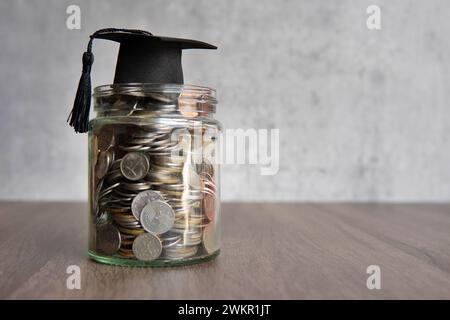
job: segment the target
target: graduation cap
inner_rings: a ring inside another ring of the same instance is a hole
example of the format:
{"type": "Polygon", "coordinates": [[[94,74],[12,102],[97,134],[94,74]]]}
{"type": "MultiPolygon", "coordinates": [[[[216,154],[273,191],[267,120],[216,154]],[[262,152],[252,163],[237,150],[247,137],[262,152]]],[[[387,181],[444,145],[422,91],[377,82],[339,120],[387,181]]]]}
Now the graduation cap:
{"type": "Polygon", "coordinates": [[[181,59],[183,49],[218,49],[210,44],[195,40],[155,36],[149,32],[140,30],[107,28],[99,30],[91,35],[86,52],[84,52],[82,60],[83,64],[82,73],[79,83],[73,107],[68,119],[69,124],[79,133],[86,132],[88,128],[90,104],[91,100],[91,86],[90,73],[94,58],[92,51],[92,44],[94,39],[102,39],[114,41],[120,43],[119,52],[115,71],[114,84],[131,83],[183,84],[183,75],[181,59]]]}

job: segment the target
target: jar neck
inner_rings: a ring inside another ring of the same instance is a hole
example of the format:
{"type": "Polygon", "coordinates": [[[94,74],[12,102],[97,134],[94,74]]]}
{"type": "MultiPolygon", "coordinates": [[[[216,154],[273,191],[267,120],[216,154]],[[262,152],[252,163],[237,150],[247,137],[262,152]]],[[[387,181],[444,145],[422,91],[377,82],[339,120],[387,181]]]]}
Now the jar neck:
{"type": "Polygon", "coordinates": [[[196,118],[205,117],[212,118],[215,112],[217,102],[215,90],[210,88],[190,85],[164,84],[150,84],[134,83],[132,84],[116,84],[100,86],[95,88],[93,96],[94,100],[94,109],[98,117],[131,116],[153,117],[166,116],[178,116],[188,118],[196,118]]]}

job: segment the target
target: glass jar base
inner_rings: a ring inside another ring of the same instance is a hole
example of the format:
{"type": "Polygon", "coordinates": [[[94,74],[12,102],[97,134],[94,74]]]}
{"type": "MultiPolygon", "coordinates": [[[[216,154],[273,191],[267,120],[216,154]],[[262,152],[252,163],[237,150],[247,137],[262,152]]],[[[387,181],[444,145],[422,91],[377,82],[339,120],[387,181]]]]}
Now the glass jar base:
{"type": "Polygon", "coordinates": [[[220,253],[220,249],[209,255],[200,256],[179,260],[164,260],[142,261],[139,260],[122,258],[114,256],[106,256],[100,255],[93,251],[89,250],[88,252],[89,258],[93,260],[104,264],[120,266],[131,267],[174,267],[192,265],[207,262],[215,259],[220,253]]]}

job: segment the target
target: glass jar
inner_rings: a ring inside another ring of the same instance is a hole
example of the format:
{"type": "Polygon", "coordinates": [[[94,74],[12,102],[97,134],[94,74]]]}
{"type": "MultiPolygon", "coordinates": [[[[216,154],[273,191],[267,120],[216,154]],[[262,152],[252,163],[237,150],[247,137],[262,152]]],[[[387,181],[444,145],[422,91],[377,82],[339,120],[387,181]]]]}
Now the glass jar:
{"type": "Polygon", "coordinates": [[[171,266],[192,264],[210,260],[217,256],[220,250],[220,231],[219,168],[216,159],[218,151],[218,140],[221,129],[220,123],[213,118],[217,102],[214,89],[187,85],[143,84],[115,84],[97,87],[94,91],[94,110],[97,116],[89,122],[89,200],[90,208],[89,255],[92,259],[103,263],[127,266],[171,266]]]}

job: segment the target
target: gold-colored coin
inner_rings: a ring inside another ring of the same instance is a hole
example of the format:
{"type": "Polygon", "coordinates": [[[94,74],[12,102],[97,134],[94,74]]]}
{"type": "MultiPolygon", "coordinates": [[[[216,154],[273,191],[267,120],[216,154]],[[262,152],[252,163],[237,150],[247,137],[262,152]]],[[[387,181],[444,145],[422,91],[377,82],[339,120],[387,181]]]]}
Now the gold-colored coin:
{"type": "Polygon", "coordinates": [[[119,230],[123,233],[131,235],[139,235],[144,233],[146,232],[142,229],[132,229],[124,228],[120,226],[118,226],[119,230]]]}
{"type": "Polygon", "coordinates": [[[134,258],[134,255],[132,251],[128,252],[130,251],[126,251],[120,250],[119,249],[118,254],[126,258],[134,258]]]}
{"type": "Polygon", "coordinates": [[[122,246],[125,247],[127,246],[131,246],[134,240],[134,239],[130,240],[122,240],[122,246]]]}
{"type": "Polygon", "coordinates": [[[134,216],[130,214],[114,214],[112,215],[115,220],[121,221],[126,223],[127,222],[136,222],[139,220],[136,220],[134,216]]]}

